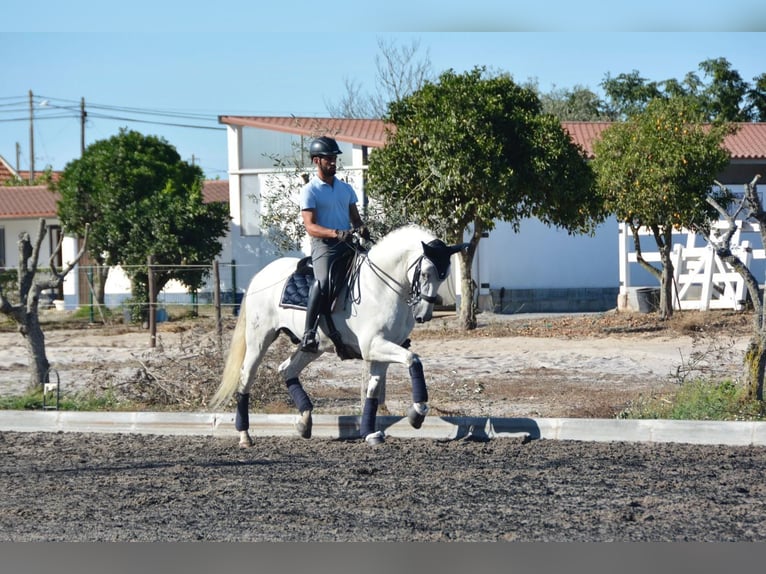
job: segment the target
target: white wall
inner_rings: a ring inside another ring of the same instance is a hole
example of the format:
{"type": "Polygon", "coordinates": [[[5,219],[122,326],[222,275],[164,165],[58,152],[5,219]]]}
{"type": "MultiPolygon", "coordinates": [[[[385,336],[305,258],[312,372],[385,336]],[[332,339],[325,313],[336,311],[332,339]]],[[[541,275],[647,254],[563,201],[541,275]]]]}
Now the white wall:
{"type": "MultiPolygon", "coordinates": [[[[39,218],[29,219],[7,220],[0,220],[0,227],[4,228],[5,244],[5,267],[14,269],[18,266],[19,258],[18,242],[21,233],[25,232],[29,233],[33,246],[37,238],[39,227],[39,218]]],[[[50,247],[50,237],[48,232],[46,235],[41,246],[40,258],[38,263],[40,267],[48,267],[51,252],[50,247]]],[[[53,218],[45,220],[50,225],[58,225],[58,220],[53,218]]]]}
{"type": "Polygon", "coordinates": [[[489,283],[491,288],[522,289],[555,288],[588,288],[617,287],[619,283],[617,223],[613,218],[598,227],[595,236],[569,235],[566,231],[548,227],[535,218],[521,221],[519,233],[515,233],[511,224],[500,222],[487,238],[482,238],[474,266],[476,284],[489,283]]]}

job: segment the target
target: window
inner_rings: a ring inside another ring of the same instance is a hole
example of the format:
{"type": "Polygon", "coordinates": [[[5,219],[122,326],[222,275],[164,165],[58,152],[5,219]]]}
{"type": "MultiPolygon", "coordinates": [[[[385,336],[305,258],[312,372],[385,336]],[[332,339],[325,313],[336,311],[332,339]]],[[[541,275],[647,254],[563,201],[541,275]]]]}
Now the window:
{"type": "Polygon", "coordinates": [[[0,269],[5,267],[6,263],[5,248],[5,241],[4,228],[0,226],[0,269]]]}

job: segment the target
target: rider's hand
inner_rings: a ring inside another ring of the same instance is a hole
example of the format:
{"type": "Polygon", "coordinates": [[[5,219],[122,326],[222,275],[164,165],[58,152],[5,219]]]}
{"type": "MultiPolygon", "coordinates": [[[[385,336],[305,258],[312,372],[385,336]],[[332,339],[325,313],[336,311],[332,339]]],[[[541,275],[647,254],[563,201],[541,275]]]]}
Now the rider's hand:
{"type": "Polygon", "coordinates": [[[337,237],[339,241],[344,242],[350,241],[352,237],[352,231],[346,230],[336,230],[335,232],[337,237]]]}
{"type": "Polygon", "coordinates": [[[358,227],[354,230],[358,235],[366,241],[370,241],[370,232],[366,225],[363,224],[358,227]]]}

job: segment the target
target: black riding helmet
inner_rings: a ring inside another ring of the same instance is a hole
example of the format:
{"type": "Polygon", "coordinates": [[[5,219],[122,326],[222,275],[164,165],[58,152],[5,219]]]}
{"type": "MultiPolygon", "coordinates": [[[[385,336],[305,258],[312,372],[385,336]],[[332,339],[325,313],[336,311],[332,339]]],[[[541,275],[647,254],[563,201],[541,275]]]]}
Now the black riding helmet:
{"type": "Polygon", "coordinates": [[[317,156],[323,157],[340,155],[342,153],[335,139],[326,136],[322,136],[313,140],[310,145],[309,152],[312,159],[317,156]]]}

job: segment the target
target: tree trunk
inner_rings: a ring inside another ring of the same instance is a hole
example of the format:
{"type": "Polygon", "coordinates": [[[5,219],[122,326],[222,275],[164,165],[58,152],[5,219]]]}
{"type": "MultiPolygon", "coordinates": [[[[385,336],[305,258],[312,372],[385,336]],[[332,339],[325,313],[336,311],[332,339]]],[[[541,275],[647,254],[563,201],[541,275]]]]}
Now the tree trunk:
{"type": "Polygon", "coordinates": [[[764,399],[764,376],[766,372],[766,334],[762,329],[759,333],[753,336],[745,355],[745,364],[747,369],[748,379],[748,398],[763,401],[764,399]]]}
{"type": "Polygon", "coordinates": [[[483,229],[479,222],[474,222],[472,235],[470,239],[468,248],[460,251],[459,255],[461,263],[461,272],[460,276],[461,282],[460,328],[464,330],[472,330],[477,327],[476,312],[474,303],[475,285],[472,276],[472,265],[475,253],[482,235],[483,229]]]}
{"type": "Polygon", "coordinates": [[[36,310],[33,312],[27,313],[25,323],[19,330],[24,338],[30,363],[30,368],[29,389],[34,390],[38,388],[42,388],[45,383],[49,382],[48,379],[50,364],[47,358],[44,334],[40,324],[36,310]]]}
{"type": "Polygon", "coordinates": [[[461,270],[460,277],[461,285],[460,316],[460,328],[464,330],[472,330],[476,328],[477,324],[474,302],[474,284],[471,272],[473,258],[473,254],[469,254],[467,250],[460,253],[461,263],[461,270]]]}
{"type": "Polygon", "coordinates": [[[99,264],[95,264],[93,268],[94,286],[95,296],[97,304],[103,306],[105,303],[105,289],[109,271],[109,267],[107,265],[99,264]]]}

